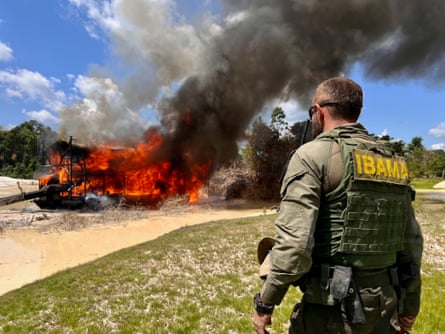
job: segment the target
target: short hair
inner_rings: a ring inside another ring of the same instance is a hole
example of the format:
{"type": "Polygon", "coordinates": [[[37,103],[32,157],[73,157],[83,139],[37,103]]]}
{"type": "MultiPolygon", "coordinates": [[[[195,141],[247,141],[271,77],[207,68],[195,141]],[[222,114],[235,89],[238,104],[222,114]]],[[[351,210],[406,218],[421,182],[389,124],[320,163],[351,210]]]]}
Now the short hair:
{"type": "Polygon", "coordinates": [[[360,114],[363,103],[363,92],[361,86],[352,80],[345,77],[334,77],[321,82],[317,88],[315,93],[315,97],[318,103],[329,102],[334,102],[338,104],[331,106],[333,111],[333,117],[340,117],[349,120],[357,120],[360,114]]]}

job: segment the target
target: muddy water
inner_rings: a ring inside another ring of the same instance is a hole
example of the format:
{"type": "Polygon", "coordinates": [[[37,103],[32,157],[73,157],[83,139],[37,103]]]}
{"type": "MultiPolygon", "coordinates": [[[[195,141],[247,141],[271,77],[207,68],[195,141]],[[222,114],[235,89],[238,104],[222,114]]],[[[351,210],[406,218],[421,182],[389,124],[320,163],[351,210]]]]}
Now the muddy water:
{"type": "MultiPolygon", "coordinates": [[[[75,231],[44,233],[34,230],[8,230],[0,236],[0,295],[34,281],[48,276],[58,271],[88,262],[120,249],[151,240],[178,228],[214,220],[261,215],[267,213],[262,209],[232,209],[201,212],[184,213],[173,215],[149,217],[143,220],[127,221],[119,225],[101,226],[75,231]]],[[[416,194],[425,205],[445,203],[445,192],[428,192],[423,191],[416,194]]]]}
{"type": "Polygon", "coordinates": [[[150,217],[144,220],[128,221],[121,225],[101,226],[75,231],[44,233],[34,230],[7,230],[0,238],[0,295],[34,281],[48,276],[58,271],[91,261],[115,251],[157,238],[161,235],[182,227],[207,222],[213,220],[252,216],[256,216],[266,213],[260,209],[250,209],[246,210],[221,210],[206,212],[200,212],[163,216],[150,217]]]}

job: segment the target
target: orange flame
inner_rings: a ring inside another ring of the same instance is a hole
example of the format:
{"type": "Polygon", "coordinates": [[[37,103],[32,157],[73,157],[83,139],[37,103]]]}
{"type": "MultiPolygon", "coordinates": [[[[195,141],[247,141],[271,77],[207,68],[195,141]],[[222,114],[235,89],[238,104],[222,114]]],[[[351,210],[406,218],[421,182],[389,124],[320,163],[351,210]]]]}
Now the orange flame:
{"type": "MultiPolygon", "coordinates": [[[[184,170],[177,166],[171,161],[153,162],[153,156],[163,143],[163,136],[158,133],[151,133],[145,143],[141,143],[132,149],[122,148],[104,144],[90,152],[84,160],[75,163],[59,165],[53,172],[59,177],[58,182],[63,183],[71,181],[80,185],[72,189],[72,195],[81,195],[86,192],[93,192],[99,194],[119,195],[150,204],[155,204],[170,196],[188,194],[190,203],[197,203],[199,191],[206,181],[212,165],[211,161],[201,164],[193,163],[184,170]],[[71,175],[68,174],[71,169],[71,175]]],[[[51,160],[55,162],[64,160],[56,152],[52,152],[51,160]]],[[[51,181],[51,177],[46,176],[39,179],[41,185],[47,184],[51,181]]]]}

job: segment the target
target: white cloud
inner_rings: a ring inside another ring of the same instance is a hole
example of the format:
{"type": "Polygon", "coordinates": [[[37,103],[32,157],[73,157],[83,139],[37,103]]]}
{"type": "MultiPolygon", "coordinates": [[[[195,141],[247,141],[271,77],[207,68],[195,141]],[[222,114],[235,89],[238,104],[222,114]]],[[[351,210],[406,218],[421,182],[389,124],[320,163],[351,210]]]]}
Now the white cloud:
{"type": "Polygon", "coordinates": [[[217,28],[207,21],[200,32],[191,25],[187,24],[176,11],[174,1],[168,0],[153,0],[147,1],[121,0],[98,1],[94,0],[69,0],[71,4],[84,13],[84,26],[91,37],[98,38],[102,32],[110,37],[115,52],[125,61],[126,65],[132,65],[136,68],[134,73],[146,72],[150,65],[157,67],[157,73],[153,76],[158,81],[157,86],[165,86],[203,70],[205,66],[215,66],[215,64],[204,64],[204,42],[209,35],[216,34],[217,28]]]}
{"type": "Polygon", "coordinates": [[[381,137],[386,136],[388,135],[388,131],[389,130],[385,129],[377,136],[381,137]]]}
{"type": "Polygon", "coordinates": [[[436,127],[429,130],[429,134],[436,138],[445,138],[445,122],[442,122],[436,127]]]}
{"type": "Polygon", "coordinates": [[[71,4],[79,9],[86,9],[86,14],[87,20],[84,21],[84,27],[88,33],[92,38],[99,39],[100,37],[100,30],[110,31],[114,30],[118,28],[119,24],[118,20],[115,19],[114,14],[114,5],[116,1],[75,0],[68,0],[71,4]]]}
{"type": "Polygon", "coordinates": [[[445,152],[445,143],[436,143],[438,144],[434,144],[430,147],[434,150],[444,150],[445,152]]]}
{"type": "Polygon", "coordinates": [[[37,111],[26,111],[24,110],[21,112],[31,119],[38,121],[42,123],[59,123],[60,120],[49,111],[44,109],[37,111]]]}
{"type": "Polygon", "coordinates": [[[74,81],[76,79],[76,75],[75,75],[71,73],[67,74],[66,75],[67,79],[70,81],[74,81]]]}
{"type": "Polygon", "coordinates": [[[16,71],[0,71],[0,86],[8,97],[33,101],[41,103],[47,108],[56,111],[63,105],[66,98],[64,92],[56,90],[55,85],[59,83],[59,79],[52,78],[48,79],[38,72],[34,72],[24,69],[20,69],[16,71]]]}
{"type": "Polygon", "coordinates": [[[9,61],[13,59],[13,50],[8,46],[2,42],[0,40],[0,63],[1,61],[5,62],[9,61]]]}
{"type": "Polygon", "coordinates": [[[308,116],[307,115],[307,111],[301,109],[301,105],[295,99],[290,99],[285,101],[280,99],[274,99],[265,106],[264,111],[268,113],[267,117],[271,115],[270,114],[275,107],[281,107],[285,113],[286,117],[286,120],[290,126],[297,122],[306,120],[308,116]]]}

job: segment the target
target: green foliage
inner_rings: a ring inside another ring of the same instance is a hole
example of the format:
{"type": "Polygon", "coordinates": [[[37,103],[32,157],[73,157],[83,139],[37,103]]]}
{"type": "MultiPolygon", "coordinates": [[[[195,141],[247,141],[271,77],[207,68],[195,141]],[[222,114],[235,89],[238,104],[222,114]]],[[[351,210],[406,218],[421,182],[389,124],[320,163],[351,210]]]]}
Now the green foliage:
{"type": "Polygon", "coordinates": [[[270,128],[280,134],[282,134],[288,131],[288,124],[286,120],[286,116],[284,111],[281,107],[276,107],[272,112],[270,124],[270,128]]]}
{"type": "MultiPolygon", "coordinates": [[[[291,152],[310,139],[310,126],[305,122],[298,122],[289,127],[285,113],[281,108],[277,107],[272,112],[269,126],[264,122],[261,117],[255,120],[247,134],[247,144],[242,152],[242,157],[246,166],[251,169],[256,177],[253,193],[263,200],[279,200],[280,178],[285,169],[287,161],[291,152]]],[[[441,150],[426,150],[422,143],[422,137],[414,137],[409,145],[400,140],[395,140],[387,134],[377,138],[381,141],[386,142],[390,149],[397,154],[406,157],[411,178],[445,178],[445,152],[441,150]]]]}
{"type": "Polygon", "coordinates": [[[426,158],[427,153],[422,143],[422,138],[418,137],[414,137],[411,142],[407,147],[407,153],[406,155],[410,173],[411,177],[416,178],[422,177],[426,177],[426,167],[427,163],[426,158]]]}
{"type": "Polygon", "coordinates": [[[247,144],[242,152],[242,157],[245,164],[255,174],[255,181],[253,195],[262,200],[279,200],[280,188],[280,181],[291,153],[301,144],[306,141],[310,131],[306,122],[299,122],[289,127],[286,118],[285,112],[281,108],[277,107],[272,111],[270,125],[266,124],[261,117],[254,121],[246,136],[247,140],[247,144]]]}
{"type": "Polygon", "coordinates": [[[378,138],[381,140],[386,141],[391,148],[392,151],[402,156],[405,154],[405,143],[401,140],[396,141],[391,137],[388,135],[384,135],[378,138]]]}
{"type": "Polygon", "coordinates": [[[274,110],[270,126],[267,126],[261,118],[255,120],[250,131],[247,136],[247,144],[243,151],[243,158],[249,168],[254,171],[256,181],[255,188],[255,193],[260,199],[267,200],[275,200],[279,199],[280,178],[283,172],[290,153],[296,147],[294,137],[284,131],[287,127],[287,123],[283,121],[285,116],[283,111],[279,107],[274,110]]]}
{"type": "Polygon", "coordinates": [[[443,180],[445,177],[445,151],[441,150],[434,150],[429,152],[430,156],[428,161],[427,168],[430,172],[430,176],[437,177],[441,177],[443,180]]]}
{"type": "Polygon", "coordinates": [[[445,152],[442,150],[426,150],[423,145],[421,137],[414,137],[411,142],[407,147],[405,156],[407,157],[407,161],[410,172],[411,177],[416,178],[424,178],[445,177],[445,152]]]}
{"type": "Polygon", "coordinates": [[[0,130],[0,175],[21,178],[32,178],[44,159],[44,153],[47,145],[52,143],[56,140],[57,136],[55,132],[36,121],[32,120],[24,123],[9,130],[0,130]]]}
{"type": "Polygon", "coordinates": [[[408,146],[408,150],[411,152],[415,152],[415,151],[419,152],[423,152],[425,149],[422,143],[423,139],[420,137],[413,137],[411,142],[408,146]]]}
{"type": "Polygon", "coordinates": [[[440,182],[442,180],[440,179],[427,179],[423,178],[421,179],[415,179],[412,181],[412,185],[417,189],[433,189],[433,186],[440,182]]]}

